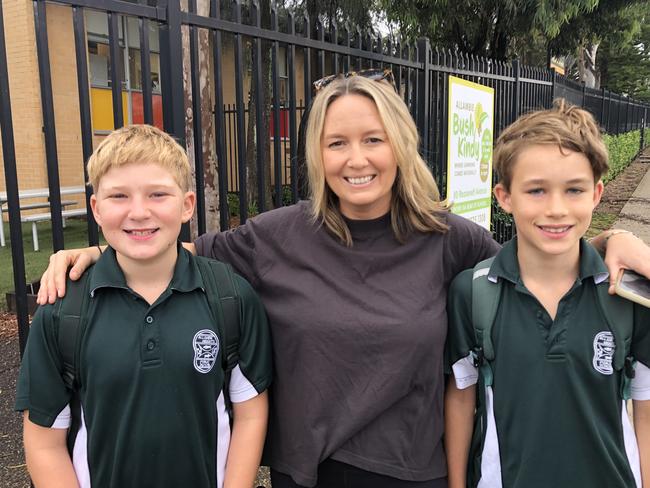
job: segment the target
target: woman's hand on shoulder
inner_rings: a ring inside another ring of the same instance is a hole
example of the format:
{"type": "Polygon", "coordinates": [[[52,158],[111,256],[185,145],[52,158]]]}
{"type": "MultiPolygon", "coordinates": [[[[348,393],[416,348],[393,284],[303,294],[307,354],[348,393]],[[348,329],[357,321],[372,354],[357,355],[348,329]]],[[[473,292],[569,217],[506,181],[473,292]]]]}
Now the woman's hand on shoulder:
{"type": "Polygon", "coordinates": [[[614,294],[614,283],[619,273],[622,268],[633,270],[639,274],[643,275],[650,278],[650,247],[645,244],[643,240],[637,237],[631,232],[620,229],[612,229],[602,233],[594,238],[591,243],[598,249],[605,252],[605,262],[608,268],[610,276],[610,293],[614,294]]]}
{"type": "Polygon", "coordinates": [[[72,280],[77,280],[90,265],[98,260],[101,254],[98,246],[85,248],[65,250],[61,250],[50,256],[49,264],[41,278],[37,301],[38,305],[52,304],[59,298],[65,296],[66,275],[70,267],[69,275],[72,280]]]}

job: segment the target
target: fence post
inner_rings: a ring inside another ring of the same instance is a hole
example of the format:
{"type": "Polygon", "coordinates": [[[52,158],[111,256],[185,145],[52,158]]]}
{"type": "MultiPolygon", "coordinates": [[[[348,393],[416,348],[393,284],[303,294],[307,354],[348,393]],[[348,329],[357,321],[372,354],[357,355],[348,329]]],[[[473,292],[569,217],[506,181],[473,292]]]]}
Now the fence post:
{"type": "Polygon", "coordinates": [[[429,124],[430,116],[429,112],[430,104],[429,82],[430,78],[430,65],[431,49],[429,39],[424,37],[417,40],[417,60],[422,63],[422,70],[418,73],[417,92],[419,101],[416,105],[416,118],[417,124],[421,137],[421,150],[427,156],[429,149],[429,124]]]}
{"type": "Polygon", "coordinates": [[[600,118],[601,124],[604,128],[605,126],[605,122],[604,124],[605,118],[605,89],[603,86],[601,89],[601,111],[600,118]]]}
{"type": "Polygon", "coordinates": [[[511,122],[514,122],[518,118],[521,102],[520,98],[521,98],[520,68],[520,63],[519,59],[513,59],[512,64],[514,81],[513,100],[513,106],[511,122]]]}
{"type": "MultiPolygon", "coordinates": [[[[2,102],[0,106],[0,134],[2,141],[2,150],[8,206],[12,260],[18,324],[19,343],[21,358],[24,351],[29,331],[29,325],[23,244],[18,193],[18,185],[11,108],[3,17],[2,2],[0,2],[0,98],[2,102]]],[[[5,224],[0,221],[0,226],[5,224]]]]}
{"type": "MultiPolygon", "coordinates": [[[[161,86],[163,105],[163,118],[164,130],[175,138],[182,147],[186,147],[185,132],[184,94],[182,64],[181,10],[179,0],[168,0],[161,5],[167,11],[167,23],[161,25],[159,30],[160,52],[161,86]]],[[[181,240],[190,241],[190,232],[189,223],[182,225],[180,236],[181,240]]]]}
{"type": "Polygon", "coordinates": [[[552,84],[551,89],[551,96],[550,100],[547,105],[548,108],[551,108],[556,97],[556,84],[557,74],[554,68],[547,68],[550,70],[551,74],[551,80],[552,84]]]}
{"type": "Polygon", "coordinates": [[[644,108],[644,111],[643,116],[641,121],[640,136],[640,153],[642,152],[645,146],[644,135],[645,137],[645,126],[647,114],[647,108],[644,108]]]}
{"type": "Polygon", "coordinates": [[[51,215],[53,248],[55,252],[64,248],[63,223],[61,212],[61,202],[57,142],[55,120],[48,41],[46,14],[46,0],[35,0],[33,5],[36,35],[42,110],[48,184],[51,215]]]}

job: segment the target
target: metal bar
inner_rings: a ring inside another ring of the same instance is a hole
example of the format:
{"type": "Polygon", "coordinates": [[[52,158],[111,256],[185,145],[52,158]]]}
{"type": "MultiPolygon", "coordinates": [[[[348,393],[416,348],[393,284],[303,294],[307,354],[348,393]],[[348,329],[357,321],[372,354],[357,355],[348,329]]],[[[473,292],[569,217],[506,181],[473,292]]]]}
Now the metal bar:
{"type": "MultiPolygon", "coordinates": [[[[240,223],[242,224],[246,222],[248,215],[248,209],[246,171],[246,143],[245,120],[245,113],[243,97],[243,80],[244,76],[243,55],[243,47],[242,34],[237,33],[234,37],[235,53],[235,80],[236,102],[237,115],[236,119],[237,125],[237,132],[238,152],[237,156],[239,180],[240,223]]],[[[240,0],[233,0],[236,22],[241,22],[241,4],[240,0]]]]}
{"type": "MultiPolygon", "coordinates": [[[[216,133],[215,136],[216,141],[219,201],[220,221],[220,229],[225,230],[229,228],[229,213],[227,196],[228,192],[228,172],[225,141],[225,123],[222,69],[222,57],[223,53],[222,42],[222,36],[220,31],[212,31],[213,41],[213,61],[215,89],[215,121],[214,125],[216,133]]],[[[220,16],[220,10],[218,0],[211,0],[211,16],[218,19],[220,16]]]]}
{"type": "MultiPolygon", "coordinates": [[[[163,94],[163,116],[164,130],[177,140],[182,147],[186,147],[185,136],[185,121],[183,75],[182,70],[177,68],[182,66],[182,42],[180,2],[173,0],[168,0],[165,7],[167,14],[167,23],[162,25],[159,30],[160,53],[161,86],[163,94]]],[[[189,223],[184,223],[181,228],[180,239],[188,242],[191,238],[189,223]]]]}
{"type": "MultiPolygon", "coordinates": [[[[304,88],[305,106],[308,107],[311,105],[312,92],[311,81],[311,51],[309,47],[304,47],[303,52],[303,72],[304,88]]],[[[309,16],[306,11],[303,16],[304,28],[304,37],[311,40],[311,29],[309,16]]]]}
{"type": "MultiPolygon", "coordinates": [[[[22,359],[29,332],[29,322],[27,300],[27,291],[25,275],[25,268],[20,209],[13,125],[12,120],[10,91],[8,74],[2,2],[0,2],[0,134],[2,142],[2,150],[7,198],[9,211],[9,224],[14,284],[14,288],[16,295],[16,302],[20,355],[22,359]]],[[[1,220],[0,225],[5,225],[1,220]]]]}
{"type": "MultiPolygon", "coordinates": [[[[272,79],[273,101],[273,123],[274,169],[275,196],[274,203],[276,208],[282,206],[282,176],[281,153],[281,138],[282,130],[280,126],[280,94],[278,69],[279,55],[279,41],[273,41],[272,54],[272,79]]],[[[276,5],[273,4],[271,10],[271,21],[273,30],[278,31],[279,25],[276,5]]]]}
{"type": "MultiPolygon", "coordinates": [[[[192,112],[193,134],[194,161],[195,169],[197,220],[197,226],[198,234],[202,236],[206,231],[205,187],[203,153],[203,130],[201,116],[201,86],[199,60],[199,51],[198,28],[194,26],[189,26],[190,56],[190,64],[192,95],[192,112]]],[[[196,0],[190,0],[189,7],[195,13],[197,6],[196,0]]]]}
{"type": "Polygon", "coordinates": [[[421,137],[421,149],[424,154],[427,154],[429,149],[429,103],[430,95],[429,91],[430,69],[430,56],[431,50],[428,38],[420,38],[417,44],[418,60],[423,64],[423,68],[418,74],[418,81],[417,86],[418,94],[423,98],[419,98],[416,108],[416,118],[417,124],[421,137]]]}
{"type": "Polygon", "coordinates": [[[512,66],[514,73],[514,87],[513,100],[512,121],[515,121],[518,117],[520,113],[521,101],[521,88],[520,67],[520,63],[518,59],[514,59],[512,62],[512,66]]]}
{"type": "MultiPolygon", "coordinates": [[[[264,139],[268,137],[268,131],[263,130],[265,126],[264,113],[265,100],[264,91],[264,81],[262,69],[262,40],[255,37],[253,46],[254,78],[255,110],[256,140],[257,196],[258,199],[257,206],[259,213],[266,211],[266,195],[264,139]]],[[[261,14],[259,0],[253,0],[252,9],[253,21],[257,27],[261,27],[261,14]]]]}
{"type": "Polygon", "coordinates": [[[166,10],[163,8],[151,6],[141,3],[133,3],[122,0],[56,0],[56,3],[73,6],[93,9],[94,10],[116,12],[125,15],[136,17],[142,17],[162,22],[166,22],[166,10]]]}
{"type": "Polygon", "coordinates": [[[143,118],[145,123],[153,125],[154,121],[153,117],[152,96],[152,85],[150,59],[149,28],[149,21],[145,18],[140,18],[138,22],[139,26],[141,71],[142,78],[142,88],[143,118]]]}
{"type": "Polygon", "coordinates": [[[371,52],[364,50],[360,47],[352,48],[342,45],[334,45],[327,42],[323,42],[307,37],[297,36],[293,37],[287,33],[277,32],[252,26],[239,24],[223,20],[218,21],[210,17],[204,17],[182,12],[181,15],[183,24],[192,25],[206,28],[215,29],[234,34],[241,34],[252,37],[258,37],[264,40],[275,41],[288,44],[293,44],[297,47],[301,48],[322,49],[344,55],[348,55],[386,63],[402,64],[407,67],[416,68],[421,68],[421,64],[415,61],[410,61],[371,52]]]}
{"type": "Polygon", "coordinates": [[[109,50],[110,54],[110,63],[111,73],[110,77],[112,97],[113,119],[114,129],[118,129],[124,125],[124,118],[122,100],[122,82],[120,74],[119,63],[121,56],[119,41],[119,30],[118,26],[119,14],[108,11],[109,50]]]}
{"type": "MultiPolygon", "coordinates": [[[[296,109],[296,91],[295,68],[295,44],[290,44],[288,48],[289,94],[289,133],[290,155],[290,173],[291,199],[292,203],[296,203],[298,194],[297,156],[297,132],[296,109]]],[[[295,38],[295,18],[292,14],[288,14],[289,34],[295,38]]]]}
{"type": "MultiPolygon", "coordinates": [[[[77,75],[80,109],[81,140],[82,144],[84,182],[88,182],[88,177],[86,165],[92,153],[92,126],[89,81],[88,76],[87,53],[86,54],[87,47],[85,31],[85,22],[83,9],[78,7],[73,7],[73,17],[76,61],[77,67],[77,75]]],[[[86,185],[85,192],[85,199],[87,211],[87,221],[88,241],[91,246],[97,245],[99,241],[98,228],[93,216],[90,205],[90,200],[93,190],[89,185],[86,185]]]]}
{"type": "Polygon", "coordinates": [[[45,147],[52,226],[53,252],[64,248],[63,225],[61,210],[60,185],[58,167],[58,153],[56,139],[55,120],[49,58],[46,11],[46,4],[44,0],[35,0],[34,5],[34,10],[41,96],[43,119],[43,129],[45,137],[45,147]]]}

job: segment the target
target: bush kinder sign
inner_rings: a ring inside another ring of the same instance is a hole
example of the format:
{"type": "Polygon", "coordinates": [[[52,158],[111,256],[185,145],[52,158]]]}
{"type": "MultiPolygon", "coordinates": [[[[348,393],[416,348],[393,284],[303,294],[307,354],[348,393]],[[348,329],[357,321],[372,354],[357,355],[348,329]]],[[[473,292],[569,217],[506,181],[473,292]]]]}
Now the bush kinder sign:
{"type": "Polygon", "coordinates": [[[492,88],[451,76],[449,80],[448,135],[448,145],[447,198],[452,202],[452,212],[463,216],[490,230],[491,202],[493,132],[494,122],[494,92],[492,88]]]}

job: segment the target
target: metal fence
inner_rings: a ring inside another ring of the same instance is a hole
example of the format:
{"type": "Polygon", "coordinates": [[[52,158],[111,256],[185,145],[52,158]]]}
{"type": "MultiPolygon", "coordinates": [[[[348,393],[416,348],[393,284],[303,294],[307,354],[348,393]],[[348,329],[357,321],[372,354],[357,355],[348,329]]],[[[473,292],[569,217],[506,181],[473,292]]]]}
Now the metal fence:
{"type": "MultiPolygon", "coordinates": [[[[311,82],[327,74],[369,67],[390,67],[421,133],[421,150],[442,190],[446,185],[448,76],[454,75],[495,88],[495,135],[526,111],[549,106],[558,95],[589,109],[608,132],[616,133],[640,128],[647,117],[648,105],[604,90],[591,90],[544,69],[521,66],[518,61],[507,63],[431,47],[427,39],[413,43],[367,35],[352,27],[326,26],[317,21],[313,32],[309,17],[271,9],[270,16],[260,10],[257,0],[243,5],[239,0],[221,3],[211,0],[207,14],[198,14],[197,0],[189,0],[189,11],[182,11],[179,0],[162,0],[155,5],[114,0],[60,0],[56,3],[70,9],[73,25],[83,160],[78,161],[80,173],[92,151],[93,137],[85,11],[105,12],[114,128],[124,124],[119,20],[126,17],[137,24],[143,121],[154,123],[153,97],[161,87],[163,128],[192,150],[196,170],[198,233],[206,232],[206,202],[204,170],[211,152],[215,154],[221,229],[229,228],[228,191],[238,191],[240,222],[247,221],[250,198],[255,199],[257,212],[298,199],[299,122],[302,112],[312,99],[311,82]],[[157,28],[159,73],[152,77],[149,28],[157,28]],[[208,91],[199,65],[207,55],[208,91]],[[235,102],[227,106],[226,80],[235,102]],[[183,63],[189,64],[189,78],[184,81],[183,63]],[[249,181],[250,170],[256,172],[256,181],[249,181]],[[201,47],[207,35],[208,50],[201,47]],[[299,107],[299,91],[304,99],[299,107]]],[[[21,222],[2,9],[0,5],[0,118],[21,351],[26,343],[28,321],[21,222]]],[[[64,247],[57,144],[45,0],[33,0],[54,252],[64,247]]],[[[88,244],[98,243],[97,227],[88,211],[88,244]]],[[[493,231],[500,241],[510,237],[512,228],[497,225],[493,231]]],[[[191,230],[185,225],[181,237],[189,239],[191,230]]]]}

